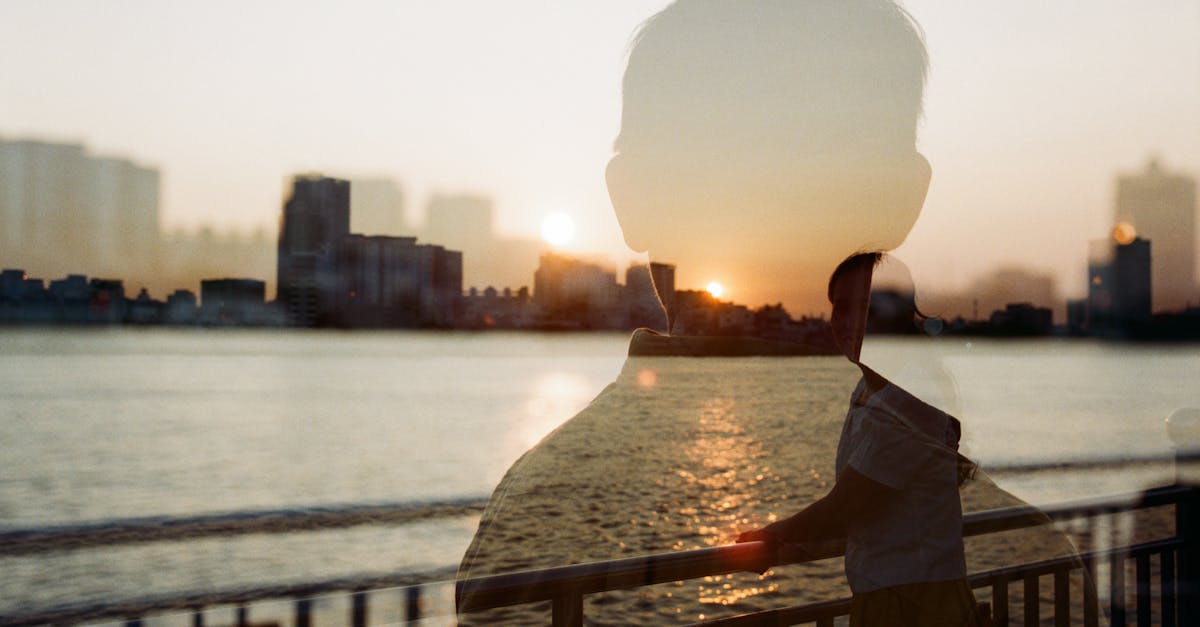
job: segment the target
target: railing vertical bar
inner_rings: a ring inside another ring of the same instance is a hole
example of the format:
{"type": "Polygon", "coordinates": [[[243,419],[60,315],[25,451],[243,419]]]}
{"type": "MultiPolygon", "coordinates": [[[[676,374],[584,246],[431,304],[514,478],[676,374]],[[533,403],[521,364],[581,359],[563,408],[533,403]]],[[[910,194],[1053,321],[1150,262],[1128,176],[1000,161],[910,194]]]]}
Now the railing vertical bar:
{"type": "Polygon", "coordinates": [[[1054,615],[1056,627],[1069,627],[1070,623],[1070,602],[1069,569],[1065,568],[1054,571],[1054,615]]]}
{"type": "Polygon", "coordinates": [[[244,605],[238,605],[236,612],[236,625],[239,627],[247,627],[248,623],[248,608],[244,605]]]}
{"type": "Polygon", "coordinates": [[[834,621],[833,617],[829,616],[819,618],[816,622],[816,627],[834,627],[834,621]]]}
{"type": "Polygon", "coordinates": [[[1008,580],[1004,577],[998,577],[993,580],[992,587],[993,623],[996,625],[1008,625],[1008,580]]]}
{"type": "Polygon", "coordinates": [[[1026,575],[1024,578],[1024,623],[1026,627],[1038,627],[1040,621],[1039,577],[1036,575],[1026,575]]]}
{"type": "Polygon", "coordinates": [[[1124,627],[1126,623],[1125,592],[1125,559],[1123,553],[1117,552],[1110,557],[1110,620],[1112,627],[1124,627]]]}
{"type": "Polygon", "coordinates": [[[1177,623],[1176,592],[1175,585],[1175,552],[1169,549],[1160,553],[1160,601],[1163,627],[1176,627],[1177,623]]]}
{"type": "Polygon", "coordinates": [[[406,595],[405,606],[406,610],[405,615],[406,620],[410,622],[416,621],[421,618],[421,585],[412,585],[406,588],[406,595]]]}
{"type": "Polygon", "coordinates": [[[1137,599],[1137,623],[1139,627],[1151,627],[1151,606],[1150,559],[1148,554],[1141,554],[1136,557],[1137,599]]]}
{"type": "Polygon", "coordinates": [[[204,617],[203,613],[204,609],[202,606],[197,606],[193,608],[192,619],[192,623],[193,627],[204,627],[204,617]]]}
{"type": "Polygon", "coordinates": [[[1084,596],[1083,609],[1085,627],[1099,627],[1099,603],[1097,589],[1096,564],[1094,559],[1089,556],[1084,562],[1083,574],[1084,580],[1083,592],[1084,596]]]}
{"type": "Polygon", "coordinates": [[[367,592],[359,590],[352,594],[352,610],[351,623],[353,627],[366,627],[368,614],[367,601],[367,592]]]}
{"type": "MultiPolygon", "coordinates": [[[[1200,528],[1200,491],[1200,487],[1192,485],[1185,495],[1181,496],[1175,506],[1176,520],[1176,535],[1183,543],[1179,550],[1176,575],[1178,618],[1179,624],[1188,626],[1200,624],[1200,528]]],[[[1179,459],[1181,449],[1177,454],[1176,466],[1177,472],[1183,460],[1179,459]]]]}
{"type": "Polygon", "coordinates": [[[143,627],[143,621],[141,617],[133,617],[125,620],[125,627],[143,627]]]}
{"type": "Polygon", "coordinates": [[[312,601],[306,598],[296,599],[295,610],[295,619],[296,627],[312,627],[311,619],[312,601]]]}
{"type": "Polygon", "coordinates": [[[554,627],[582,627],[583,621],[582,592],[576,587],[570,587],[561,591],[559,595],[554,598],[552,610],[554,627]]]}

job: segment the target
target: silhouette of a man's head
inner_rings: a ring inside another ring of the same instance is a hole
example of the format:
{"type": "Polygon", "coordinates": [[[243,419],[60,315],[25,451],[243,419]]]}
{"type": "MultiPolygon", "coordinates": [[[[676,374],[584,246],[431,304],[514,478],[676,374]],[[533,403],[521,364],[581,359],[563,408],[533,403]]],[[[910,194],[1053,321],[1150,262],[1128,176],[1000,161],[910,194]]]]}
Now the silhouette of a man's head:
{"type": "Polygon", "coordinates": [[[915,147],[927,62],[920,32],[909,16],[892,2],[881,0],[679,0],[646,22],[633,40],[624,80],[621,129],[607,173],[610,194],[628,245],[655,260],[676,263],[683,286],[722,278],[739,301],[754,305],[781,300],[800,313],[824,311],[826,279],[839,262],[858,252],[890,250],[904,241],[923,205],[930,169],[915,147]]]}

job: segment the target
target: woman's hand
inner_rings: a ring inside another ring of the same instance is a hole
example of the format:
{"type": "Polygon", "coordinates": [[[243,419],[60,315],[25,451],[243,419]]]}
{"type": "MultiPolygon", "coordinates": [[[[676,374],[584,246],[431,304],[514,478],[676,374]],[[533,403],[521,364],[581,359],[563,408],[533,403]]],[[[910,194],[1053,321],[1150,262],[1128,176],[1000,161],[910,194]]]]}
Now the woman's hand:
{"type": "Polygon", "coordinates": [[[741,533],[737,538],[736,542],[741,543],[759,541],[778,546],[786,541],[783,535],[781,522],[776,522],[761,528],[741,533]]]}

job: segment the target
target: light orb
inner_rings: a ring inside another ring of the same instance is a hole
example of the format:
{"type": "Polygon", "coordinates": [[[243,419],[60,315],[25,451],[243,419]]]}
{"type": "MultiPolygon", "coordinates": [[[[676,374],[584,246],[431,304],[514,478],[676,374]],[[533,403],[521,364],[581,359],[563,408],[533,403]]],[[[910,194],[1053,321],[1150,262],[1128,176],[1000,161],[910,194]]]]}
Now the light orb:
{"type": "Polygon", "coordinates": [[[541,227],[541,233],[544,240],[553,246],[558,247],[564,246],[572,241],[575,231],[575,225],[573,219],[569,216],[563,213],[556,212],[546,216],[542,222],[541,227]]]}
{"type": "Polygon", "coordinates": [[[1126,222],[1120,222],[1113,227],[1112,236],[1116,243],[1123,246],[1132,243],[1137,237],[1137,233],[1134,226],[1126,222]]]}
{"type": "Polygon", "coordinates": [[[718,282],[714,281],[709,283],[706,287],[706,291],[714,298],[720,298],[724,292],[724,287],[718,282]]]}

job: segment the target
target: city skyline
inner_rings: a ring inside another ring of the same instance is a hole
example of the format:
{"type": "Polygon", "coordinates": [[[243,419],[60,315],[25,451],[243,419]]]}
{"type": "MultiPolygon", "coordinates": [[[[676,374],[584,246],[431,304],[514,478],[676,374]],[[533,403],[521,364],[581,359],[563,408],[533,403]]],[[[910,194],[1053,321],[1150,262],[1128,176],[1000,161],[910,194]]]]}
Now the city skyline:
{"type": "MultiPolygon", "coordinates": [[[[420,227],[420,212],[436,193],[483,193],[495,198],[497,231],[504,237],[532,238],[548,212],[568,212],[579,226],[570,252],[596,251],[622,263],[630,259],[608,205],[602,174],[616,129],[620,74],[630,31],[665,1],[629,1],[588,8],[461,2],[451,7],[365,2],[341,11],[323,5],[239,7],[236,25],[226,19],[233,6],[126,3],[102,11],[85,3],[73,4],[70,24],[37,3],[9,2],[0,10],[5,71],[18,91],[3,100],[3,136],[85,140],[100,152],[126,154],[163,167],[163,227],[273,228],[276,200],[289,172],[316,170],[398,180],[404,192],[409,224],[420,227]],[[332,45],[297,51],[281,36],[318,32],[332,45]],[[88,50],[89,76],[74,71],[83,45],[88,50]],[[214,36],[224,41],[219,50],[207,45],[214,36]]],[[[1068,297],[1081,296],[1086,267],[1078,251],[1111,228],[1114,171],[1134,171],[1154,152],[1175,170],[1200,172],[1200,87],[1194,79],[1200,66],[1200,7],[1181,1],[1157,3],[1153,12],[1116,1],[1091,3],[1087,11],[999,2],[962,6],[920,0],[905,5],[924,28],[932,62],[919,146],[933,164],[933,181],[924,212],[899,255],[907,261],[918,284],[930,290],[959,291],[995,266],[1016,264],[1051,273],[1068,297]]],[[[729,297],[746,298],[745,285],[726,280],[729,297]]],[[[701,285],[720,278],[680,275],[681,283],[701,285]]]]}
{"type": "MultiPolygon", "coordinates": [[[[146,237],[135,237],[138,228],[121,230],[93,228],[104,220],[120,222],[119,216],[131,211],[157,216],[157,203],[141,203],[125,209],[109,195],[122,188],[110,164],[122,165],[144,179],[158,181],[159,172],[116,157],[93,157],[83,145],[24,142],[0,142],[8,159],[0,174],[25,185],[8,186],[11,198],[0,204],[0,224],[58,224],[66,214],[47,200],[70,198],[75,209],[76,231],[93,237],[119,231],[121,242],[96,241],[100,251],[126,244],[132,252],[98,272],[91,260],[97,255],[86,247],[70,247],[75,256],[63,254],[57,271],[33,271],[38,276],[70,275],[87,266],[92,276],[121,277],[144,292],[150,283],[159,294],[214,277],[255,276],[277,291],[269,276],[283,271],[261,230],[249,239],[203,232],[192,237],[148,228],[146,237]],[[31,167],[39,163],[44,171],[33,177],[31,167]],[[219,259],[198,258],[217,250],[219,259]],[[109,194],[89,199],[87,191],[109,194]],[[10,201],[27,197],[27,206],[10,201]],[[186,251],[199,245],[188,260],[186,251]]],[[[393,179],[330,179],[319,173],[293,175],[293,187],[326,179],[340,184],[338,231],[349,235],[352,223],[371,234],[352,236],[372,246],[395,247],[405,259],[419,236],[437,248],[446,247],[468,252],[456,273],[472,295],[487,288],[516,289],[535,284],[547,251],[564,252],[552,233],[543,232],[543,241],[498,237],[493,226],[492,199],[478,194],[438,195],[426,205],[426,228],[415,231],[399,217],[404,205],[404,192],[393,179]],[[463,268],[476,268],[474,277],[463,272],[463,268]],[[486,277],[507,279],[489,282],[486,277]]],[[[1146,314],[1188,309],[1200,286],[1188,282],[1191,275],[1174,267],[1196,254],[1188,245],[1195,212],[1195,179],[1165,169],[1157,160],[1151,159],[1139,174],[1117,174],[1116,223],[1109,237],[1089,242],[1088,276],[1069,285],[1088,289],[1088,303],[1094,302],[1096,251],[1139,235],[1133,222],[1162,238],[1168,265],[1155,255],[1155,292],[1169,283],[1175,302],[1146,303],[1146,314]]],[[[1050,310],[1053,318],[1075,327],[1069,288],[1062,291],[1052,275],[1018,265],[1002,265],[974,278],[969,286],[959,291],[918,290],[921,307],[939,318],[980,320],[1013,304],[1029,303],[1050,310]]],[[[882,288],[915,289],[908,268],[902,263],[903,272],[895,277],[886,269],[877,274],[876,283],[882,288]]],[[[20,235],[36,244],[31,250],[44,252],[56,229],[30,228],[20,235]]],[[[22,246],[7,246],[2,266],[38,269],[38,263],[26,266],[22,246]]],[[[713,280],[704,286],[683,284],[684,290],[708,291],[718,300],[725,288],[713,280]]],[[[621,263],[572,252],[615,278],[615,274],[599,267],[619,268],[621,263]]],[[[283,217],[290,214],[295,190],[285,199],[283,217]]],[[[824,317],[789,304],[788,308],[802,316],[824,317]]],[[[756,303],[759,307],[786,299],[766,298],[756,303]]],[[[146,191],[157,200],[157,188],[146,191]]],[[[278,239],[282,254],[285,234],[278,239]]],[[[359,279],[378,283],[379,277],[359,279]]]]}

